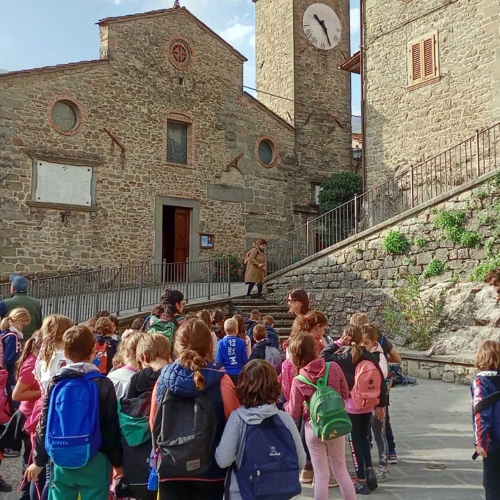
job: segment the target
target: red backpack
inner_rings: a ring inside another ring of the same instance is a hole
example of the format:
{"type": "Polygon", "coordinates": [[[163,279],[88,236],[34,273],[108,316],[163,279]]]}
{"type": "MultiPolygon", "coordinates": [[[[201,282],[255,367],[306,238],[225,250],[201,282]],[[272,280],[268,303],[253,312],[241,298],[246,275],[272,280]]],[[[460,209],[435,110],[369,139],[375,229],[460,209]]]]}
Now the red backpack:
{"type": "Polygon", "coordinates": [[[369,411],[380,403],[380,391],[383,378],[382,374],[376,364],[368,360],[362,360],[356,367],[354,385],[351,391],[351,397],[357,410],[362,410],[366,408],[369,411]]]}

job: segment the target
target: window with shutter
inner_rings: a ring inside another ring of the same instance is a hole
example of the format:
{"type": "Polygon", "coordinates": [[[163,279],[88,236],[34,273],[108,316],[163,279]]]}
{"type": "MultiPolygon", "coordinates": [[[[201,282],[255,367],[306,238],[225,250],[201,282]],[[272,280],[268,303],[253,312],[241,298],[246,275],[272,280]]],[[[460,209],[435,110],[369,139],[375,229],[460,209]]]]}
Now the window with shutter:
{"type": "Polygon", "coordinates": [[[436,79],[439,75],[437,60],[437,33],[432,33],[420,39],[410,42],[409,47],[409,85],[412,86],[436,79]]]}

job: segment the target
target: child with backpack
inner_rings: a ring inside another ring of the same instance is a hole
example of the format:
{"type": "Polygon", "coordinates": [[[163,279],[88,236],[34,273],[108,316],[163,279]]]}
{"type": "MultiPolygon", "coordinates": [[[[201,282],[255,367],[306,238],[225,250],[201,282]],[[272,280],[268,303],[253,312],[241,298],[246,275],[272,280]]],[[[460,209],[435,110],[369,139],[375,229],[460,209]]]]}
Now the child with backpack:
{"type": "Polygon", "coordinates": [[[264,360],[270,363],[279,375],[281,372],[282,361],[281,354],[277,348],[273,346],[271,341],[267,338],[267,331],[263,325],[255,325],[253,332],[253,336],[256,343],[253,348],[249,360],[258,359],[264,360]]]}
{"type": "Polygon", "coordinates": [[[66,331],[63,337],[63,345],[65,356],[69,362],[51,382],[36,435],[33,457],[34,461],[27,469],[26,478],[34,482],[50,458],[53,464],[50,494],[51,500],[76,500],[80,496],[81,500],[107,500],[111,475],[111,465],[115,468],[117,476],[123,476],[122,455],[116,398],[112,382],[102,375],[93,363],[94,355],[94,337],[86,326],[75,326],[66,331]]]}
{"type": "Polygon", "coordinates": [[[134,374],[130,380],[126,394],[127,399],[133,399],[139,397],[144,393],[152,391],[161,372],[162,368],[170,362],[171,355],[169,342],[167,337],[161,334],[145,334],[140,337],[137,343],[136,350],[136,361],[140,371],[134,374]]]}
{"type": "Polygon", "coordinates": [[[14,308],[0,322],[1,339],[3,352],[3,359],[0,361],[3,368],[7,370],[9,376],[8,383],[11,389],[16,385],[16,363],[21,354],[22,348],[21,343],[23,339],[23,328],[30,324],[31,320],[29,313],[25,308],[14,308]]]}
{"type": "Polygon", "coordinates": [[[270,315],[266,315],[262,317],[262,321],[267,333],[268,338],[272,343],[272,345],[278,349],[280,349],[280,344],[279,335],[274,328],[275,323],[274,318],[270,315]]]}
{"type": "MultiPolygon", "coordinates": [[[[387,397],[386,416],[385,423],[387,440],[389,449],[388,456],[388,464],[396,464],[398,463],[395,440],[390,420],[389,409],[389,387],[387,397]]],[[[387,361],[391,363],[400,364],[402,360],[398,352],[391,342],[373,325],[371,326],[376,329],[378,336],[377,341],[382,348],[387,361]]],[[[370,321],[367,314],[358,312],[353,314],[350,319],[350,324],[360,328],[365,325],[369,325],[370,321]]]]}
{"type": "MultiPolygon", "coordinates": [[[[384,482],[389,479],[388,462],[388,451],[389,449],[386,434],[386,420],[381,421],[377,419],[375,414],[372,414],[371,421],[371,431],[374,435],[378,450],[379,458],[379,470],[376,474],[378,483],[384,482]]],[[[377,341],[378,337],[378,332],[376,328],[371,325],[365,325],[361,327],[363,342],[365,349],[376,356],[380,368],[388,386],[389,374],[387,361],[382,348],[377,341]]]]}
{"type": "Polygon", "coordinates": [[[253,329],[261,320],[261,313],[256,309],[255,309],[250,312],[249,318],[245,321],[245,325],[246,333],[249,337],[252,343],[252,347],[254,344],[253,333],[253,329]]]}
{"type": "Polygon", "coordinates": [[[349,397],[348,385],[340,367],[335,363],[327,363],[319,357],[317,341],[309,334],[303,333],[295,336],[290,342],[289,346],[291,359],[299,375],[293,379],[289,400],[285,405],[285,409],[295,420],[303,416],[305,423],[305,435],[311,458],[314,474],[314,500],[327,500],[330,475],[329,458],[344,500],[356,500],[356,495],[354,486],[349,475],[345,459],[345,436],[351,431],[351,423],[345,408],[343,400],[349,397]]]}
{"type": "MultiPolygon", "coordinates": [[[[113,383],[118,401],[127,393],[131,380],[135,374],[139,372],[139,369],[136,357],[136,351],[139,340],[145,335],[143,332],[134,332],[126,335],[124,334],[119,346],[119,350],[117,354],[121,359],[121,365],[109,373],[108,377],[113,383]]],[[[112,363],[115,364],[115,358],[112,363]]]]}
{"type": "Polygon", "coordinates": [[[475,448],[474,461],[480,455],[483,459],[483,483],[486,500],[496,500],[500,498],[500,374],[500,342],[489,340],[482,344],[476,356],[475,366],[479,370],[471,384],[471,390],[473,401],[473,425],[475,440],[475,448]]]}
{"type": "Polygon", "coordinates": [[[231,378],[235,386],[237,386],[239,374],[248,360],[245,343],[242,339],[238,337],[238,322],[233,318],[228,318],[224,324],[224,329],[226,333],[226,337],[218,341],[218,348],[216,358],[216,362],[224,367],[226,372],[231,378]]]}
{"type": "Polygon", "coordinates": [[[95,341],[95,356],[94,363],[98,368],[100,373],[106,375],[110,372],[113,367],[113,359],[118,350],[118,341],[112,338],[115,329],[113,324],[109,317],[102,317],[97,320],[94,333],[95,341]]]}
{"type": "Polygon", "coordinates": [[[161,500],[222,500],[224,493],[224,479],[227,471],[219,467],[214,459],[215,451],[219,443],[229,416],[239,405],[233,383],[227,374],[211,361],[211,340],[208,327],[204,322],[192,317],[181,326],[176,335],[176,345],[178,356],[175,362],[164,367],[154,390],[150,421],[152,425],[153,439],[155,446],[153,462],[155,467],[150,478],[150,489],[159,489],[161,500]]]}
{"type": "Polygon", "coordinates": [[[243,498],[257,498],[270,496],[276,500],[287,500],[301,493],[299,474],[305,463],[305,455],[300,436],[292,418],[276,406],[281,390],[276,373],[269,364],[262,360],[257,359],[249,362],[241,372],[237,392],[241,406],[230,415],[219,445],[215,453],[215,458],[220,468],[231,467],[226,488],[226,500],[239,500],[243,498]],[[252,483],[250,479],[258,467],[259,483],[252,483]],[[269,453],[262,452],[270,449],[269,453]]]}
{"type": "MultiPolygon", "coordinates": [[[[24,425],[27,419],[31,416],[36,400],[40,398],[41,393],[40,388],[35,378],[34,373],[35,364],[42,340],[42,334],[41,330],[36,330],[26,342],[22,353],[17,363],[17,382],[13,390],[12,395],[13,400],[20,403],[19,409],[13,413],[0,439],[0,450],[3,452],[7,448],[14,450],[20,450],[24,444],[23,461],[23,474],[29,463],[31,455],[32,446],[29,433],[24,430],[24,425]]],[[[26,500],[30,498],[30,486],[29,482],[23,482],[20,493],[20,500],[26,500]]],[[[9,484],[10,489],[4,489],[3,479],[0,479],[0,491],[12,491],[9,484]]],[[[39,485],[39,489],[43,488],[44,478],[39,485]]]]}
{"type": "Polygon", "coordinates": [[[377,477],[373,469],[370,447],[368,437],[372,412],[374,411],[378,420],[385,419],[385,407],[387,403],[387,388],[384,377],[374,354],[367,352],[363,345],[362,334],[360,328],[350,325],[345,328],[341,339],[326,347],[320,355],[328,362],[336,362],[341,368],[345,376],[350,392],[350,396],[346,401],[346,408],[352,423],[352,432],[353,458],[357,475],[357,481],[355,488],[357,494],[366,495],[378,487],[377,477]],[[350,347],[346,352],[336,353],[343,346],[350,347]]]}
{"type": "Polygon", "coordinates": [[[238,337],[245,341],[247,356],[250,357],[252,353],[252,342],[249,336],[247,335],[245,321],[242,315],[237,314],[232,317],[238,322],[238,337]]]}

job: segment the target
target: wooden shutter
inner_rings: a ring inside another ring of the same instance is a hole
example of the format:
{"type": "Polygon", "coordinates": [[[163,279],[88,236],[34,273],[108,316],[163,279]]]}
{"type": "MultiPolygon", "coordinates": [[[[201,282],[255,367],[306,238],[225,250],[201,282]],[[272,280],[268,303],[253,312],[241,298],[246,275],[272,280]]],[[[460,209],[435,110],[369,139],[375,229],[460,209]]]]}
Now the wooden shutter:
{"type": "Polygon", "coordinates": [[[436,74],[435,55],[435,41],[434,36],[426,39],[422,41],[423,51],[423,79],[433,78],[436,74]]]}
{"type": "Polygon", "coordinates": [[[411,46],[411,60],[412,72],[411,79],[412,83],[416,83],[422,79],[421,58],[421,44],[420,42],[411,46]]]}

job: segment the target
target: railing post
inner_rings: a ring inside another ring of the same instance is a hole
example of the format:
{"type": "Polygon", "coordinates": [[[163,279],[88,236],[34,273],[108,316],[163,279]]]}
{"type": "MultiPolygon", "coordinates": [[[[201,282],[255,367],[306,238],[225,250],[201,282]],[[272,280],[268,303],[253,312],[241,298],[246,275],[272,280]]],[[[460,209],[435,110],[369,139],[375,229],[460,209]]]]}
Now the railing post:
{"type": "Polygon", "coordinates": [[[411,201],[411,205],[412,209],[415,205],[414,194],[414,171],[413,166],[411,166],[410,171],[410,191],[411,201]]]}
{"type": "Polygon", "coordinates": [[[78,275],[77,292],[76,296],[75,313],[75,322],[77,325],[80,321],[81,297],[82,299],[82,270],[80,266],[78,268],[78,275]]]}
{"type": "Polygon", "coordinates": [[[116,314],[118,317],[120,312],[121,294],[122,277],[123,269],[123,265],[121,262],[119,265],[119,271],[118,282],[116,298],[116,314]]]}
{"type": "Polygon", "coordinates": [[[185,264],[185,273],[184,279],[186,284],[185,301],[188,304],[189,296],[190,274],[190,265],[189,258],[187,258],[185,264]]]}
{"type": "Polygon", "coordinates": [[[478,178],[481,174],[481,170],[480,155],[480,134],[479,130],[476,130],[475,140],[476,142],[476,156],[477,156],[476,160],[477,166],[477,172],[478,178]]]}
{"type": "Polygon", "coordinates": [[[60,281],[60,273],[58,272],[57,271],[55,279],[54,292],[55,297],[54,304],[54,311],[52,311],[56,314],[60,313],[59,308],[59,301],[60,281]]]}
{"type": "Polygon", "coordinates": [[[209,301],[211,297],[211,261],[209,256],[208,260],[208,264],[207,281],[207,297],[209,301]]]}
{"type": "Polygon", "coordinates": [[[94,316],[96,316],[99,311],[100,301],[100,291],[101,271],[102,270],[101,266],[98,266],[97,270],[96,283],[96,294],[94,310],[94,316]]]}
{"type": "Polygon", "coordinates": [[[33,288],[32,295],[35,297],[39,296],[38,295],[38,273],[36,272],[34,272],[33,284],[33,288]]]}
{"type": "Polygon", "coordinates": [[[309,217],[306,221],[306,257],[310,256],[309,255],[310,249],[310,222],[309,217]]]}
{"type": "Polygon", "coordinates": [[[166,259],[163,259],[162,264],[162,290],[164,290],[166,286],[166,270],[167,268],[166,259]]]}
{"type": "Polygon", "coordinates": [[[227,275],[228,293],[228,297],[231,297],[231,278],[230,271],[231,273],[230,263],[230,259],[228,256],[227,261],[227,266],[226,264],[227,271],[227,275]]]}
{"type": "Polygon", "coordinates": [[[139,283],[139,297],[138,312],[141,312],[142,310],[143,288],[144,272],[144,262],[145,261],[141,260],[140,270],[139,283]]]}
{"type": "Polygon", "coordinates": [[[359,226],[358,219],[359,216],[358,211],[358,197],[357,192],[354,196],[354,208],[355,228],[355,234],[358,234],[358,230],[359,226]]]}

